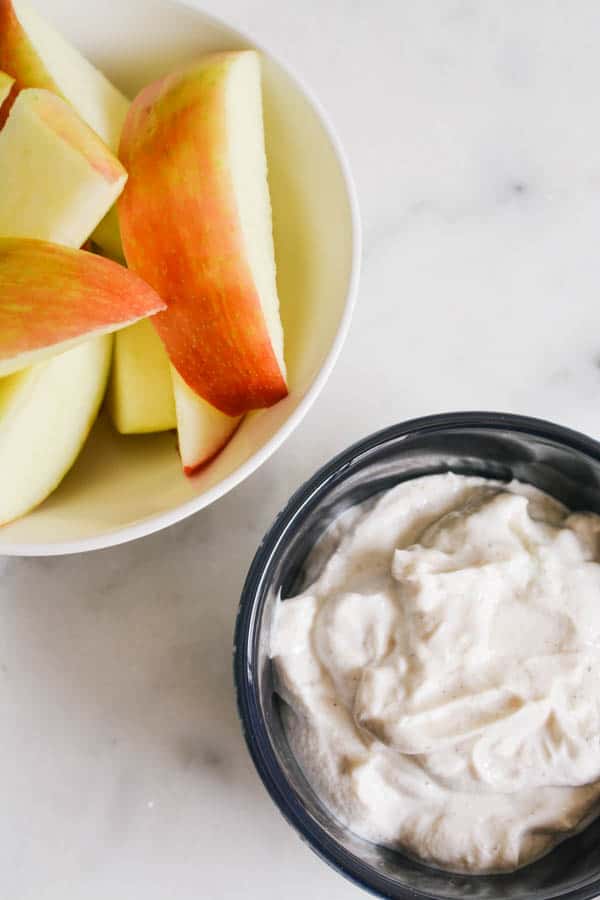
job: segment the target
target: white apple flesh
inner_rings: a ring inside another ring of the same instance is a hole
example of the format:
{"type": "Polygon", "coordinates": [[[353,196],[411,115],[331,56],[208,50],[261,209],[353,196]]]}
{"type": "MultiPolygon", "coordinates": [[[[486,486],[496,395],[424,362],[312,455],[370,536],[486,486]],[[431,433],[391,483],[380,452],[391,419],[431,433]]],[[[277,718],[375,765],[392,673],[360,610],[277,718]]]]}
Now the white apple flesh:
{"type": "Polygon", "coordinates": [[[130,103],[111,83],[107,78],[26,3],[19,0],[0,0],[0,68],[15,79],[19,88],[47,88],[67,100],[112,151],[117,152],[122,128],[130,103]]]}
{"type": "Polygon", "coordinates": [[[270,405],[286,395],[283,335],[279,313],[263,125],[259,56],[255,52],[215,54],[146,88],[133,103],[124,128],[120,156],[131,174],[118,206],[128,264],[158,290],[168,303],[168,310],[153,319],[176,371],[174,386],[180,450],[186,475],[205,465],[230,438],[245,410],[270,405]]]}
{"type": "MultiPolygon", "coordinates": [[[[48,361],[0,379],[0,522],[5,523],[25,514],[40,503],[52,492],[72,466],[90,431],[103,399],[109,374],[113,335],[103,335],[89,340],[48,361]]],[[[44,238],[78,247],[85,241],[91,229],[105,214],[118,194],[126,176],[122,167],[101,141],[60,98],[54,96],[48,106],[62,105],[61,119],[70,121],[68,132],[85,136],[80,154],[71,142],[69,148],[59,134],[58,117],[52,124],[35,117],[28,95],[45,92],[24,91],[15,108],[0,136],[0,236],[11,236],[24,233],[34,238],[44,238]],[[99,174],[91,160],[110,163],[115,177],[107,179],[99,174]],[[58,179],[66,193],[60,198],[52,179],[63,173],[58,179]]],[[[7,35],[0,22],[0,44],[7,35]]],[[[0,13],[7,8],[0,0],[0,13]]]]}
{"type": "Polygon", "coordinates": [[[179,450],[185,475],[191,476],[210,462],[225,446],[233,435],[241,421],[241,417],[231,417],[217,409],[195,393],[183,380],[176,369],[172,366],[173,386],[177,418],[179,450]]]}
{"type": "Polygon", "coordinates": [[[167,303],[168,309],[152,320],[178,373],[198,395],[231,417],[276,403],[287,395],[282,331],[276,285],[274,252],[263,126],[259,56],[252,50],[211,55],[146,87],[133,102],[124,126],[119,155],[128,172],[128,181],[117,205],[127,264],[145,279],[167,303]]]}
{"type": "Polygon", "coordinates": [[[94,423],[104,395],[111,362],[112,335],[103,335],[38,365],[0,380],[0,525],[23,515],[38,505],[56,488],[75,461],[94,423]]]}
{"type": "Polygon", "coordinates": [[[143,320],[116,333],[108,401],[111,418],[117,430],[123,434],[138,434],[164,431],[176,428],[176,415],[170,366],[166,352],[156,331],[149,320],[143,320]]]}
{"type": "MultiPolygon", "coordinates": [[[[48,88],[66,100],[113,151],[117,151],[122,127],[130,102],[96,69],[56,31],[24,3],[0,0],[0,60],[12,69],[21,88],[48,88]]],[[[116,337],[110,408],[115,426],[121,433],[146,433],[175,427],[173,391],[167,358],[157,338],[148,335],[149,329],[141,325],[116,337]]],[[[84,193],[75,198],[73,193],[77,186],[77,173],[64,162],[64,172],[45,177],[46,159],[40,164],[48,136],[40,140],[31,132],[26,155],[19,154],[21,168],[28,164],[44,179],[47,219],[45,227],[41,228],[39,201],[35,187],[23,198],[17,189],[30,179],[13,180],[13,227],[10,233],[49,238],[49,228],[54,240],[76,247],[75,235],[81,235],[80,222],[66,198],[91,201],[88,183],[84,193]],[[15,231],[16,226],[15,209],[20,210],[19,230],[15,231]],[[60,221],[63,231],[56,231],[60,221]],[[24,226],[32,222],[30,231],[24,226]]],[[[124,262],[117,212],[112,200],[101,215],[94,214],[91,227],[87,226],[80,244],[92,233],[93,246],[115,261],[124,262]]],[[[15,129],[20,114],[18,106],[12,115],[11,131],[15,129]]],[[[80,163],[81,187],[87,173],[80,163]]],[[[7,95],[13,83],[7,74],[7,95]]],[[[2,81],[0,75],[0,106],[2,101],[2,81]]],[[[10,152],[5,152],[4,171],[10,152]]]]}
{"type": "Polygon", "coordinates": [[[20,92],[13,105],[7,121],[0,134],[0,172],[4,174],[0,199],[0,236],[37,238],[72,247],[81,246],[114,203],[124,188],[127,176],[121,164],[106,146],[65,101],[46,90],[29,89],[20,92]]]}
{"type": "MultiPolygon", "coordinates": [[[[15,79],[18,88],[46,88],[65,99],[113,152],[117,152],[122,128],[129,106],[129,101],[112,83],[57,31],[25,3],[20,0],[0,0],[0,68],[15,79]]],[[[93,239],[107,255],[119,260],[121,255],[120,240],[116,212],[102,222],[93,239]]]]}

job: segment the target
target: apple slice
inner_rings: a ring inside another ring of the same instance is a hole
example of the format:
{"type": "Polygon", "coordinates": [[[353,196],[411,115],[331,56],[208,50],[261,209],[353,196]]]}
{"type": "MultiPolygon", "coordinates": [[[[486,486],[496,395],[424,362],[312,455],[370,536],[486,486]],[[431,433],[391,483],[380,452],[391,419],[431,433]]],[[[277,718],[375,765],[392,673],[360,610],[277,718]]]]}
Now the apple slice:
{"type": "MultiPolygon", "coordinates": [[[[109,80],[25,3],[15,0],[0,0],[0,67],[16,79],[16,88],[45,88],[67,100],[113,152],[117,152],[123,124],[129,107],[129,100],[111,84],[109,80]]],[[[103,252],[116,259],[122,256],[118,226],[114,214],[94,235],[95,242],[103,252]]],[[[3,121],[4,109],[0,108],[0,126],[3,121]]]]}
{"type": "Polygon", "coordinates": [[[169,361],[161,341],[149,320],[143,320],[116,333],[109,396],[109,410],[116,429],[123,434],[148,433],[174,429],[176,425],[175,406],[169,361]]]}
{"type": "Polygon", "coordinates": [[[49,240],[71,246],[80,246],[111,207],[123,189],[127,175],[122,165],[106,146],[65,101],[48,91],[32,89],[21,91],[14,103],[9,117],[0,135],[0,172],[5,173],[0,194],[0,234],[49,240]]]}
{"type": "Polygon", "coordinates": [[[263,128],[259,57],[253,50],[212,55],[145,88],[133,103],[124,126],[119,154],[130,176],[118,204],[121,233],[127,262],[167,301],[168,309],[153,320],[172,362],[186,383],[200,396],[230,417],[275,403],[287,395],[283,349],[283,336],[279,314],[263,128]]]}
{"type": "Polygon", "coordinates": [[[197,395],[183,380],[174,367],[172,367],[173,385],[176,407],[179,449],[185,474],[190,476],[206,465],[221,451],[231,438],[239,425],[242,417],[231,417],[223,413],[197,395]]]}
{"type": "MultiPolygon", "coordinates": [[[[0,0],[0,67],[16,79],[15,88],[47,88],[69,101],[56,119],[26,125],[28,99],[12,119],[7,141],[0,133],[0,171],[5,173],[0,191],[0,235],[26,234],[34,238],[47,238],[79,247],[113,204],[122,187],[125,172],[97,137],[95,148],[81,123],[75,128],[71,104],[101,138],[116,151],[128,102],[109,82],[23,4],[15,8],[9,0],[0,0]]],[[[23,514],[45,499],[71,467],[95,419],[105,391],[110,365],[113,335],[90,338],[77,347],[35,367],[0,380],[0,521],[4,522],[23,514]]],[[[15,89],[0,107],[0,125],[5,122],[15,89]]]]}
{"type": "Polygon", "coordinates": [[[46,357],[66,350],[83,339],[115,330],[165,308],[165,304],[149,286],[133,273],[118,264],[86,251],[72,249],[43,241],[17,238],[0,238],[0,375],[6,375],[40,361],[46,357]]]}
{"type": "Polygon", "coordinates": [[[88,124],[113,151],[117,150],[129,102],[107,79],[56,31],[25,3],[15,0],[0,0],[0,68],[16,79],[18,88],[46,88],[68,101],[88,124]]]}
{"type": "Polygon", "coordinates": [[[15,82],[13,78],[4,72],[0,70],[0,110],[8,97],[12,89],[15,82]]]}
{"type": "MultiPolygon", "coordinates": [[[[116,151],[129,103],[108,81],[33,12],[23,4],[0,0],[0,57],[19,77],[19,87],[46,87],[68,100],[112,149],[116,151]]],[[[93,242],[101,252],[118,261],[124,261],[117,215],[114,205],[115,195],[83,230],[74,205],[66,206],[62,180],[47,174],[49,164],[45,158],[39,167],[31,157],[33,152],[40,164],[45,142],[39,142],[32,132],[26,139],[27,152],[23,156],[23,146],[17,154],[21,164],[30,163],[44,180],[44,194],[31,187],[29,178],[20,181],[11,180],[9,186],[15,194],[19,183],[27,188],[28,205],[15,198],[13,207],[24,216],[27,209],[32,230],[24,232],[29,236],[50,239],[73,246],[80,246],[93,231],[93,242]],[[39,204],[39,196],[47,196],[49,186],[61,201],[62,213],[58,219],[56,206],[49,201],[39,204]],[[68,231],[55,232],[59,220],[68,231]],[[46,222],[42,231],[40,219],[44,212],[46,222]]],[[[161,427],[176,427],[170,375],[165,359],[161,367],[145,371],[137,346],[135,325],[131,340],[116,338],[115,359],[121,372],[119,397],[131,397],[120,405],[119,421],[126,429],[154,431],[154,423],[162,423],[161,427]],[[152,396],[156,399],[149,404],[145,396],[152,396]],[[134,413],[135,405],[139,405],[139,413],[134,413]],[[130,373],[133,380],[128,383],[130,373]]],[[[83,185],[76,172],[86,175],[84,166],[68,169],[65,159],[65,169],[69,176],[70,196],[83,185]]],[[[22,234],[23,230],[15,231],[14,220],[10,231],[3,230],[0,212],[0,233],[22,234]]],[[[5,167],[4,171],[14,171],[14,166],[5,167]]],[[[0,107],[3,84],[0,79],[0,107]]]]}
{"type": "Polygon", "coordinates": [[[79,346],[38,365],[0,380],[0,524],[4,524],[24,514],[44,500],[58,485],[77,457],[95,420],[104,395],[110,367],[112,335],[104,335],[90,340],[79,346]]]}

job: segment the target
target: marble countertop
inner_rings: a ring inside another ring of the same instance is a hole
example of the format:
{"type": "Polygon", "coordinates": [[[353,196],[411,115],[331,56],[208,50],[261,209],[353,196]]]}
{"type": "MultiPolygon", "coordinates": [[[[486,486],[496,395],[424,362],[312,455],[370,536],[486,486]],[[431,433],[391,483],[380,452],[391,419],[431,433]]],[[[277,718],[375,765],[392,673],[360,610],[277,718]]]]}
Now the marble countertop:
{"type": "Polygon", "coordinates": [[[600,436],[600,135],[598,104],[600,6],[592,0],[541,5],[535,0],[374,0],[280,3],[273,0],[205,0],[204,6],[279,51],[305,78],[324,102],[347,148],[359,190],[365,237],[363,276],[355,322],[334,375],[302,426],[266,466],[226,498],[177,527],[131,545],[80,557],[1,561],[0,693],[2,742],[0,841],[1,895],[12,900],[193,900],[304,900],[309,897],[343,900],[364,896],[321,863],[283,821],[260,784],[246,753],[236,715],[231,672],[232,629],[242,580],[260,538],[292,491],[323,462],[353,440],[390,423],[430,412],[482,408],[536,414],[600,436]]]}

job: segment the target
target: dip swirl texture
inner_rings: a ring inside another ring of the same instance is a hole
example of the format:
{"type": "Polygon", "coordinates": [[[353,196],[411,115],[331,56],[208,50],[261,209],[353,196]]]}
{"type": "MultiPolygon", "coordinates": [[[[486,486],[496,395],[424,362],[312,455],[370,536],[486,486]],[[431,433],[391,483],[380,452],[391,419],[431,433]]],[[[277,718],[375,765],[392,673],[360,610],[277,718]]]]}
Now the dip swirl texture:
{"type": "Polygon", "coordinates": [[[291,748],[323,802],[354,832],[369,840],[401,849],[443,868],[471,872],[508,871],[534,860],[592,817],[600,794],[600,516],[569,512],[549,496],[518,482],[504,485],[479,478],[445,474],[408,481],[340,518],[320,543],[311,561],[318,577],[301,595],[278,603],[271,638],[278,690],[286,702],[285,723],[291,748]]]}

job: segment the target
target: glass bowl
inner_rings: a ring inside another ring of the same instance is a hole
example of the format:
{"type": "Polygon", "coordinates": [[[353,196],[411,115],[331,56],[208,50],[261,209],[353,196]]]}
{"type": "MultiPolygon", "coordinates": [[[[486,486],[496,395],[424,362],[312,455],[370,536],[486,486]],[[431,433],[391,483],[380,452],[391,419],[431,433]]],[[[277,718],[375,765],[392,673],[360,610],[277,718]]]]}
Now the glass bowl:
{"type": "Polygon", "coordinates": [[[354,882],[382,898],[484,898],[488,900],[503,898],[591,898],[600,894],[600,818],[558,846],[549,855],[513,873],[497,875],[459,875],[438,870],[409,858],[400,852],[378,847],[351,833],[328,812],[303,775],[290,750],[280,719],[280,701],[274,690],[268,643],[274,603],[279,592],[284,599],[299,590],[308,553],[325,529],[345,509],[405,480],[428,474],[450,471],[508,481],[515,478],[532,484],[556,497],[572,510],[588,510],[600,513],[600,444],[582,434],[548,422],[509,414],[473,412],[429,416],[385,429],[352,446],[320,470],[297,491],[276,520],[257,551],[244,586],[236,628],[234,665],[239,711],[247,745],[258,772],[272,798],[290,824],[321,858],[354,882]]]}

